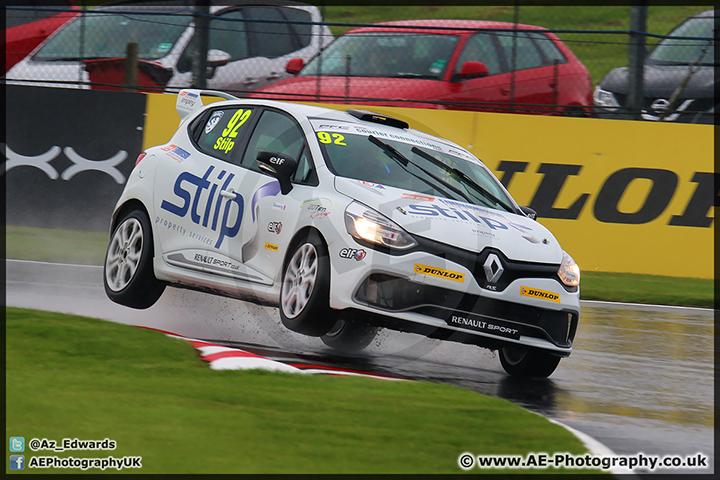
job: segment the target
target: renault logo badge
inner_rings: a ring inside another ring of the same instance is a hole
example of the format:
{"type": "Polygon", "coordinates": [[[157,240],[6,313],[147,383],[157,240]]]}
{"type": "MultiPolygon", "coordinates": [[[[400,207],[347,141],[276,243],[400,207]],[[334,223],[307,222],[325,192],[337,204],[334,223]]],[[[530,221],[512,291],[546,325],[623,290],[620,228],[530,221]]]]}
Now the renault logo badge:
{"type": "Polygon", "coordinates": [[[499,280],[503,273],[504,269],[500,260],[496,254],[491,253],[487,258],[483,266],[488,283],[495,283],[499,280]]]}

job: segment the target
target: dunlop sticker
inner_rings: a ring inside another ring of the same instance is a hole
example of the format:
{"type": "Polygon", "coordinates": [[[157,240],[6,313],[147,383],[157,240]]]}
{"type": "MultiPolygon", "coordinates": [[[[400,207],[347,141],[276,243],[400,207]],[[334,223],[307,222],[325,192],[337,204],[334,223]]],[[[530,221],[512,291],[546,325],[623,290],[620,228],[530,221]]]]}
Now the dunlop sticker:
{"type": "Polygon", "coordinates": [[[272,251],[277,252],[279,249],[278,245],[273,244],[266,242],[265,245],[265,249],[267,249],[272,251]]]}
{"type": "Polygon", "coordinates": [[[422,274],[442,278],[451,280],[462,283],[464,282],[464,273],[455,272],[438,268],[428,266],[424,265],[416,264],[414,266],[414,272],[422,274]]]}
{"type": "Polygon", "coordinates": [[[521,286],[520,289],[520,295],[545,300],[556,302],[556,303],[560,303],[560,296],[557,294],[552,292],[521,286]]]}

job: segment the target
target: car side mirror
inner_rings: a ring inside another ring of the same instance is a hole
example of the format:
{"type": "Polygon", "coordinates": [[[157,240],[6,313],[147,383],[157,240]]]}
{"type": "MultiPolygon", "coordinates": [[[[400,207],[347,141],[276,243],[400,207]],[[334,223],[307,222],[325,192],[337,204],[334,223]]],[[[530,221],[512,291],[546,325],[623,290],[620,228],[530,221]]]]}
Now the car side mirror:
{"type": "Polygon", "coordinates": [[[463,63],[460,70],[457,74],[458,80],[464,80],[474,78],[478,78],[488,76],[489,72],[487,67],[483,62],[468,61],[463,63]]]}
{"type": "Polygon", "coordinates": [[[533,209],[529,207],[525,206],[520,206],[520,209],[524,215],[533,220],[537,220],[537,212],[533,209]]]}
{"type": "Polygon", "coordinates": [[[301,58],[294,58],[289,60],[285,68],[286,72],[290,74],[295,75],[301,71],[305,64],[304,60],[301,58]]]}
{"type": "Polygon", "coordinates": [[[224,51],[216,49],[209,49],[207,57],[207,65],[211,68],[215,68],[226,65],[231,59],[231,55],[224,51]]]}
{"type": "Polygon", "coordinates": [[[292,189],[291,177],[293,176],[297,168],[298,162],[293,158],[276,152],[266,151],[260,151],[257,156],[258,166],[261,170],[267,173],[279,181],[281,188],[281,193],[284,195],[288,194],[292,189]]]}

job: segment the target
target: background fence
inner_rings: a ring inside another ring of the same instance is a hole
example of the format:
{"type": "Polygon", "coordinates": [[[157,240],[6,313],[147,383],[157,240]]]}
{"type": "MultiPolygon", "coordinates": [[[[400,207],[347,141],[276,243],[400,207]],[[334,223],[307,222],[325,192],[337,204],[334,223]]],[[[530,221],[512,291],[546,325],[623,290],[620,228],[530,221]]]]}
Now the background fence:
{"type": "Polygon", "coordinates": [[[714,118],[714,19],[710,17],[669,37],[667,33],[688,17],[704,11],[710,7],[596,7],[479,6],[467,7],[365,7],[337,6],[297,9],[305,4],[284,1],[282,5],[215,7],[203,10],[188,1],[144,3],[127,1],[115,6],[72,10],[67,7],[6,7],[6,57],[21,57],[28,43],[13,42],[12,38],[37,35],[37,20],[55,18],[58,24],[75,17],[28,60],[18,62],[6,75],[8,83],[101,89],[124,88],[174,92],[191,85],[228,91],[239,96],[257,94],[281,99],[525,113],[538,113],[711,123],[714,118]],[[348,30],[384,21],[437,18],[507,22],[512,25],[464,24],[473,34],[465,43],[445,24],[429,26],[420,34],[399,26],[393,33],[366,32],[354,36],[339,37],[348,30]],[[288,60],[298,57],[310,63],[296,78],[306,80],[280,88],[277,83],[292,76],[284,70],[288,60]],[[643,62],[647,52],[661,40],[668,48],[651,64],[643,62]],[[466,61],[484,63],[488,75],[471,65],[468,76],[461,71],[466,61]],[[539,25],[548,31],[527,30],[523,25],[539,25]],[[321,49],[323,54],[312,60],[321,49]]]}

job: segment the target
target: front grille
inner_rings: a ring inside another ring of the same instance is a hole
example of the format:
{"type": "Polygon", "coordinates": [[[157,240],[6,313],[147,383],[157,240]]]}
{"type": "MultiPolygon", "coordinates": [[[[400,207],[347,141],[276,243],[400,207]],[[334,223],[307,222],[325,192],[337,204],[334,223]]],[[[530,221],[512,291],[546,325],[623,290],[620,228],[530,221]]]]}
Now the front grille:
{"type": "Polygon", "coordinates": [[[571,347],[579,319],[575,312],[567,311],[555,311],[499,300],[491,299],[439,287],[412,282],[406,279],[384,274],[371,274],[361,285],[355,295],[355,301],[391,312],[410,311],[447,321],[452,314],[465,314],[490,320],[496,319],[511,323],[523,335],[546,339],[560,347],[571,347]]]}

